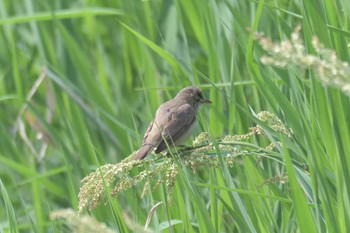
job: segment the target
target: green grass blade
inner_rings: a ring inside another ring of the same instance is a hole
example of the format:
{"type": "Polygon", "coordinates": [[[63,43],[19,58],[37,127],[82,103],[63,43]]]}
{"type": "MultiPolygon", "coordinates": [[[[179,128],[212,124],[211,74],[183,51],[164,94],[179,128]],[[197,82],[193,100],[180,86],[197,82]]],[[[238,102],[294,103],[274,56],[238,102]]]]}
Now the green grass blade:
{"type": "Polygon", "coordinates": [[[1,18],[0,21],[0,25],[27,23],[34,21],[40,22],[41,21],[45,21],[57,19],[68,19],[85,17],[92,16],[116,16],[124,14],[122,11],[116,9],[100,8],[87,8],[85,9],[71,9],[59,10],[52,12],[36,12],[31,15],[22,15],[13,17],[1,18]]]}
{"type": "Polygon", "coordinates": [[[7,218],[8,228],[9,226],[9,232],[14,233],[20,232],[18,230],[18,228],[15,213],[11,202],[11,198],[9,196],[2,180],[1,178],[0,180],[0,184],[1,192],[5,206],[5,210],[7,218]]]}

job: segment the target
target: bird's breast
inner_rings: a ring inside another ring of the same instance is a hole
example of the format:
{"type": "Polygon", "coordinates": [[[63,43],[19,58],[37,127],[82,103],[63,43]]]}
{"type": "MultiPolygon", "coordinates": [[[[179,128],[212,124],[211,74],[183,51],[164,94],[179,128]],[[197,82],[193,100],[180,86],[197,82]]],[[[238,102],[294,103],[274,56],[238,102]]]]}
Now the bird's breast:
{"type": "Polygon", "coordinates": [[[175,145],[177,146],[181,145],[185,142],[187,141],[187,140],[192,134],[197,124],[197,119],[195,119],[192,124],[188,126],[188,127],[180,137],[176,140],[175,145]]]}

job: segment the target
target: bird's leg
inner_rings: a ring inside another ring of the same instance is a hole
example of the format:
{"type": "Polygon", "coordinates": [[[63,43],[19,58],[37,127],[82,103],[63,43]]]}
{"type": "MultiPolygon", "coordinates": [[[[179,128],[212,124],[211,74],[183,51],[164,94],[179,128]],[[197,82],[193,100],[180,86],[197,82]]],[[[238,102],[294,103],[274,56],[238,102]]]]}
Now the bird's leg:
{"type": "Polygon", "coordinates": [[[182,152],[186,150],[186,146],[184,145],[179,145],[181,146],[176,146],[176,148],[174,148],[174,147],[168,150],[167,150],[165,155],[170,158],[170,157],[177,156],[182,153],[182,152]]]}
{"type": "Polygon", "coordinates": [[[168,150],[165,155],[167,156],[165,157],[171,158],[172,156],[172,155],[168,150]]]}
{"type": "Polygon", "coordinates": [[[176,150],[180,153],[182,153],[190,150],[193,149],[192,146],[181,145],[176,147],[178,147],[178,150],[176,150]]]}
{"type": "Polygon", "coordinates": [[[180,145],[176,146],[176,149],[172,148],[174,150],[169,151],[169,150],[166,151],[165,156],[169,158],[173,157],[174,154],[180,155],[185,152],[192,150],[194,148],[191,146],[183,145],[180,145]]]}

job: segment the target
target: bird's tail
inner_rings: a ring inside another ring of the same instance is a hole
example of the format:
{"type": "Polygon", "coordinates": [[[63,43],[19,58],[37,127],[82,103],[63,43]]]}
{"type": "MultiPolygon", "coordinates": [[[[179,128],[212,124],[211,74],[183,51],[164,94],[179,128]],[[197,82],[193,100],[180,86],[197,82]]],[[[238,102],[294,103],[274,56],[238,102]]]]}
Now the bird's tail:
{"type": "Polygon", "coordinates": [[[151,144],[144,144],[138,151],[135,156],[134,159],[137,160],[141,160],[145,158],[152,150],[155,147],[151,144]]]}

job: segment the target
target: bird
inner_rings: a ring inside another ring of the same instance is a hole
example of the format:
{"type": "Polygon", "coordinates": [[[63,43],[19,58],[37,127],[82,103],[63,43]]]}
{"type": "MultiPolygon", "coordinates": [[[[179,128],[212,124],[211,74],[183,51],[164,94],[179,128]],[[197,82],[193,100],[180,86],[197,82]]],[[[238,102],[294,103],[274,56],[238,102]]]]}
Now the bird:
{"type": "Polygon", "coordinates": [[[155,116],[149,125],[144,135],[141,148],[137,152],[134,157],[135,160],[141,160],[145,158],[155,149],[155,153],[160,153],[169,147],[167,146],[178,146],[185,142],[192,134],[197,123],[197,114],[203,104],[212,104],[210,100],[204,98],[201,90],[195,86],[189,86],[191,87],[186,87],[179,91],[177,95],[172,99],[160,105],[156,112],[155,116]]]}

